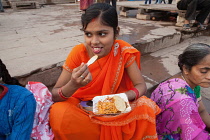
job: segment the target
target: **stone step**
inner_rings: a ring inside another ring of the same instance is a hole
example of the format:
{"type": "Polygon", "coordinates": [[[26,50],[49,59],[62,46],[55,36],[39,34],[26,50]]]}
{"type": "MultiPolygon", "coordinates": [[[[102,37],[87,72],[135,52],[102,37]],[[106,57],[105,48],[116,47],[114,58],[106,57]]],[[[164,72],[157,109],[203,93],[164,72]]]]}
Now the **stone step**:
{"type": "Polygon", "coordinates": [[[181,42],[178,44],[165,48],[152,53],[146,54],[141,57],[141,62],[142,72],[147,84],[148,90],[148,97],[151,92],[151,90],[161,82],[162,82],[171,77],[181,72],[178,66],[178,55],[182,53],[185,48],[191,44],[196,43],[203,43],[210,44],[209,36],[200,36],[198,37],[194,37],[187,39],[182,42],[181,42]]]}
{"type": "MultiPolygon", "coordinates": [[[[199,37],[194,37],[186,39],[183,41],[175,45],[169,46],[158,50],[154,52],[142,54],[141,59],[141,63],[143,78],[144,76],[148,89],[148,95],[146,96],[149,96],[154,87],[158,85],[161,82],[179,73],[180,73],[180,71],[177,64],[177,58],[179,54],[181,54],[184,49],[190,44],[195,43],[197,42],[210,44],[209,37],[210,36],[197,36],[199,37]]],[[[49,66],[40,68],[30,72],[24,75],[19,76],[15,76],[20,80],[21,83],[26,84],[28,80],[29,81],[39,81],[50,87],[54,85],[62,70],[62,68],[61,67],[64,61],[57,63],[49,66]]]]}

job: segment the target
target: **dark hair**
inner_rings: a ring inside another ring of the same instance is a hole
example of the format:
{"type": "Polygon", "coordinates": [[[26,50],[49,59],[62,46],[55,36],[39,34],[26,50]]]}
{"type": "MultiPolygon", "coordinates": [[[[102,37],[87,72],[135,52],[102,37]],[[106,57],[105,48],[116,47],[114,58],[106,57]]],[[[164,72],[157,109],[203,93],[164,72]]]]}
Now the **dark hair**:
{"type": "Polygon", "coordinates": [[[83,32],[87,27],[87,26],[93,19],[100,18],[103,25],[107,25],[108,26],[113,27],[114,33],[115,35],[119,33],[117,32],[118,22],[118,17],[116,9],[112,6],[106,3],[97,3],[93,4],[87,8],[84,14],[83,13],[81,17],[82,27],[83,32]]]}
{"type": "Polygon", "coordinates": [[[204,57],[205,57],[210,54],[210,46],[206,44],[200,43],[195,43],[197,44],[193,44],[187,47],[183,52],[183,53],[178,56],[178,65],[181,71],[183,71],[183,66],[184,66],[189,70],[191,70],[192,67],[200,63],[200,61],[202,61],[204,57]]]}
{"type": "Polygon", "coordinates": [[[10,76],[10,75],[5,65],[0,58],[0,78],[2,78],[2,81],[6,84],[14,85],[18,85],[22,86],[16,78],[10,76]]]}

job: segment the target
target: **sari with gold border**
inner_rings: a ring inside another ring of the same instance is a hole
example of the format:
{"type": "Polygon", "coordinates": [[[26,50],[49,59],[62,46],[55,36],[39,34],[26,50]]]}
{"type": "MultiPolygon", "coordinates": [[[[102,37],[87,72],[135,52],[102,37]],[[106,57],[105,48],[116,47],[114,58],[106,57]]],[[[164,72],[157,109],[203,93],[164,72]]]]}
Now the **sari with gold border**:
{"type": "MultiPolygon", "coordinates": [[[[140,52],[128,43],[124,41],[120,40],[116,40],[113,45],[111,52],[106,56],[98,60],[88,67],[92,75],[92,81],[87,85],[77,90],[67,101],[56,103],[52,106],[50,114],[50,121],[52,129],[56,139],[84,139],[82,138],[93,140],[136,140],[145,139],[152,140],[157,139],[155,120],[156,115],[160,112],[159,107],[151,100],[144,96],[135,101],[130,103],[132,108],[131,112],[118,115],[114,116],[99,116],[95,115],[91,112],[87,112],[79,106],[80,101],[84,101],[91,100],[96,96],[113,94],[125,92],[134,87],[127,73],[125,68],[129,67],[135,60],[140,68],[140,52]]],[[[74,47],[64,63],[63,68],[71,72],[75,68],[79,66],[82,62],[86,63],[90,59],[87,52],[85,45],[81,44],[74,47]]]]}

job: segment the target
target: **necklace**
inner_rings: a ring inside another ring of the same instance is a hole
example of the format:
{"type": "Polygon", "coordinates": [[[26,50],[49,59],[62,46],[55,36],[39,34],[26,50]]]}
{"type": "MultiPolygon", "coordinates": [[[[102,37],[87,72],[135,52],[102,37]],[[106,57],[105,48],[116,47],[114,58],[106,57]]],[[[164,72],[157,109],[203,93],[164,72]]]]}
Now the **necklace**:
{"type": "Polygon", "coordinates": [[[187,82],[182,73],[181,72],[181,76],[186,83],[190,86],[190,88],[194,90],[195,89],[191,87],[187,82]]]}
{"type": "Polygon", "coordinates": [[[182,73],[181,72],[181,76],[185,82],[187,82],[182,73]]]}

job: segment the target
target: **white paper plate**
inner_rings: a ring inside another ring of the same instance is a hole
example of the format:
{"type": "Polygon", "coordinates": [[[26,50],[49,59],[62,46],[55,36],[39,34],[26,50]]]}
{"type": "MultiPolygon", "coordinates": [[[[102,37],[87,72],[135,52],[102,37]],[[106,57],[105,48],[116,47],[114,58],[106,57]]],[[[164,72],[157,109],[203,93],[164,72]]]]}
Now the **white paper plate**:
{"type": "Polygon", "coordinates": [[[98,114],[97,104],[99,101],[103,101],[104,100],[108,97],[119,96],[125,101],[127,105],[126,104],[127,108],[125,109],[126,110],[120,113],[126,113],[131,111],[131,109],[130,105],[128,101],[128,99],[125,93],[120,93],[118,94],[107,95],[99,96],[95,96],[92,101],[93,101],[93,113],[98,114]]]}

